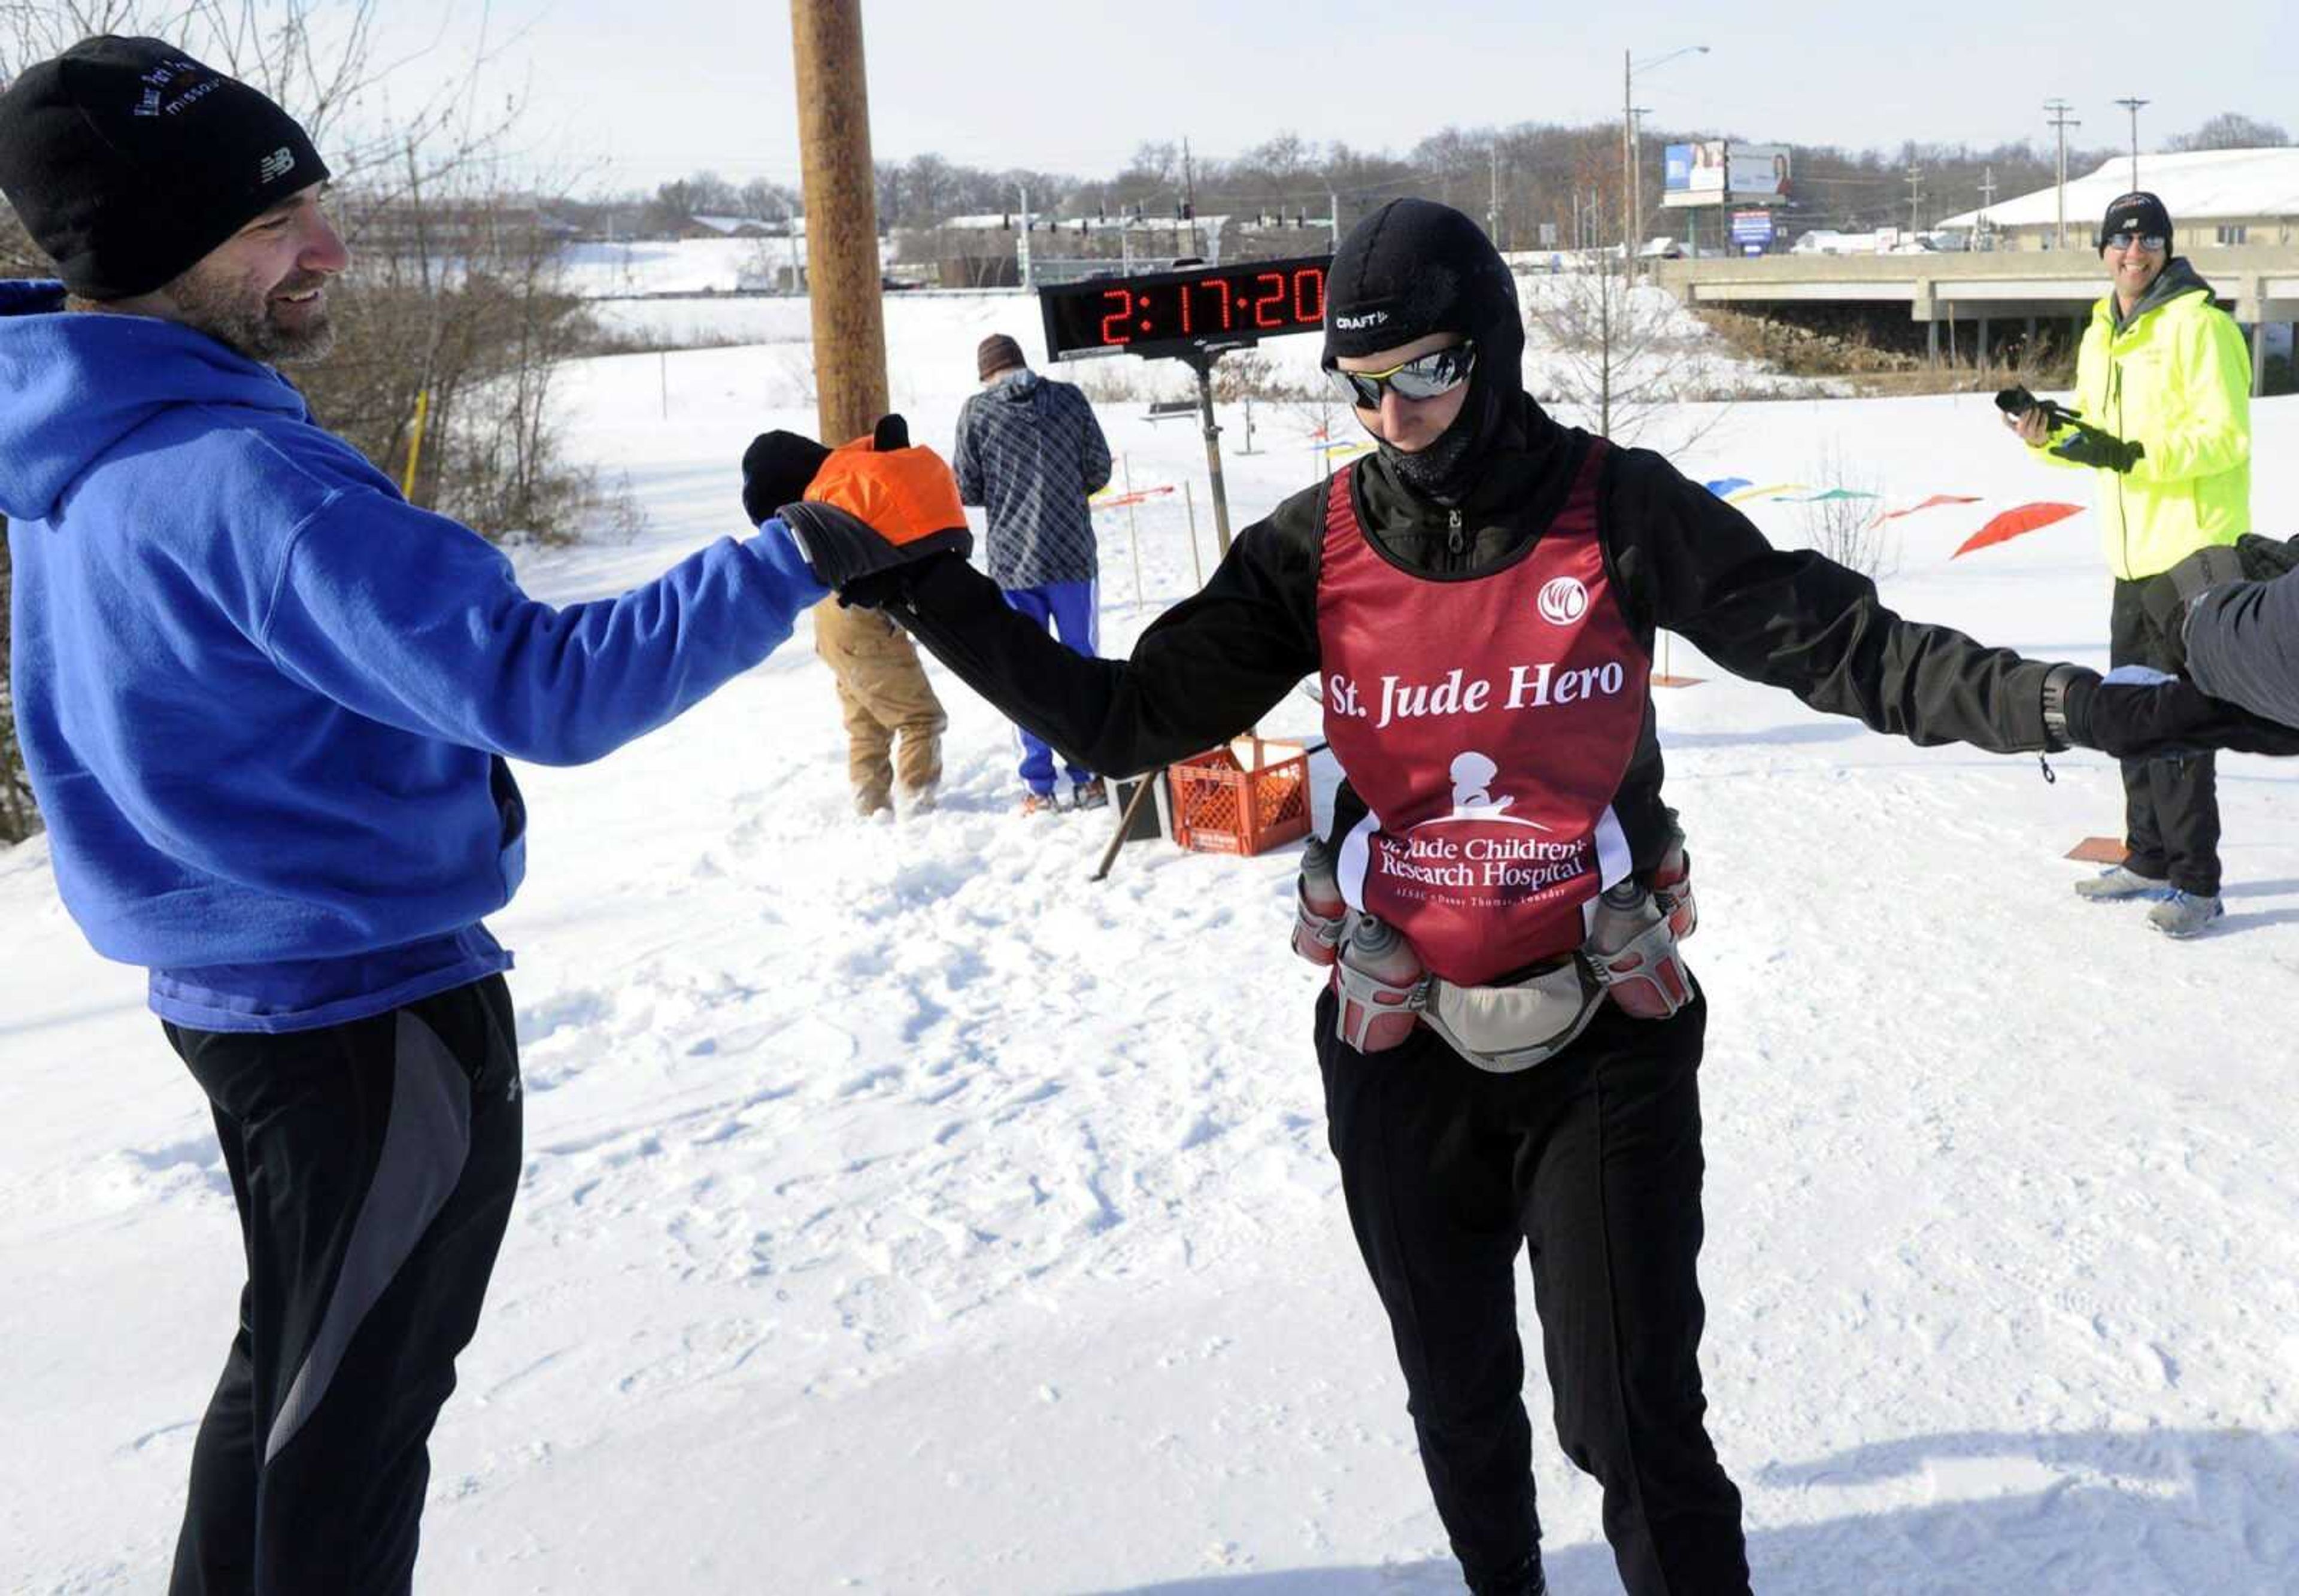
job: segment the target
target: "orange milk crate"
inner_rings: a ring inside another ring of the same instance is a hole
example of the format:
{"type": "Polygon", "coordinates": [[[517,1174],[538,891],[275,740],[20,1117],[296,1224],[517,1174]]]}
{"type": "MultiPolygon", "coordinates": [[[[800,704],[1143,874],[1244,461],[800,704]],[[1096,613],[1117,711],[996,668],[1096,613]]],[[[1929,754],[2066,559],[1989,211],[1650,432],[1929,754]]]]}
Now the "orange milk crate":
{"type": "Polygon", "coordinates": [[[1307,753],[1300,744],[1242,737],[1229,744],[1173,764],[1166,770],[1174,838],[1185,849],[1251,855],[1307,835],[1311,827],[1310,792],[1307,753]]]}

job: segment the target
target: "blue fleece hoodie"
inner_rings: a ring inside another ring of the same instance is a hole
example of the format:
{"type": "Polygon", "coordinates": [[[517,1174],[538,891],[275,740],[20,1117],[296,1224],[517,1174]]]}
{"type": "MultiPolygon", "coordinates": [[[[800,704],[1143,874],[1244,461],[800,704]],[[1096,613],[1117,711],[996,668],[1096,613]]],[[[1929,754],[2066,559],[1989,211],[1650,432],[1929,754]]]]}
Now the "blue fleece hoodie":
{"type": "Polygon", "coordinates": [[[479,920],[510,900],[524,873],[524,812],[503,756],[554,765],[586,762],[668,721],[784,642],[798,611],[825,596],[777,523],[743,542],[722,539],[620,598],[555,609],[524,595],[504,555],[455,521],[409,506],[388,479],[318,425],[286,379],[201,333],[162,319],[63,312],[56,284],[0,283],[0,509],[12,523],[14,711],[64,902],[99,953],[152,969],[153,1008],[165,1018],[210,1029],[291,1030],[359,1018],[509,964],[479,920]]]}

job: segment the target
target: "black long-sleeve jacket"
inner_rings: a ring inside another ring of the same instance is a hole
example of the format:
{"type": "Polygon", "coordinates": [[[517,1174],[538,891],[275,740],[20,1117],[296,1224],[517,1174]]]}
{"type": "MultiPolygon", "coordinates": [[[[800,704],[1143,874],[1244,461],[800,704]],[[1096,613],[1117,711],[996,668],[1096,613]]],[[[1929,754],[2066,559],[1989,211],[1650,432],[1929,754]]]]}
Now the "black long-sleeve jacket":
{"type": "MultiPolygon", "coordinates": [[[[1658,627],[1675,631],[1734,674],[1789,690],[1808,704],[1927,744],[1961,740],[1996,752],[2043,749],[2042,664],[1939,627],[1903,620],[1882,605],[1871,580],[1813,552],[1775,550],[1746,518],[1647,450],[1614,449],[1600,479],[1601,534],[1609,575],[1647,651],[1658,627]]],[[[1296,494],[1241,535],[1207,586],[1152,622],[1126,661],[1082,659],[1006,608],[995,586],[955,559],[918,567],[886,607],[958,675],[1010,716],[1086,767],[1120,776],[1155,767],[1221,744],[1257,720],[1303,677],[1320,671],[1316,603],[1326,495],[1322,485],[1296,494]]],[[[1562,506],[1590,436],[1556,424],[1528,399],[1474,487],[1456,508],[1432,503],[1404,487],[1377,454],[1357,463],[1360,520],[1392,559],[1438,578],[1472,578],[1532,545],[1562,506]]],[[[1660,755],[1648,701],[1639,747],[1614,805],[1641,869],[1666,845],[1660,755]]]]}

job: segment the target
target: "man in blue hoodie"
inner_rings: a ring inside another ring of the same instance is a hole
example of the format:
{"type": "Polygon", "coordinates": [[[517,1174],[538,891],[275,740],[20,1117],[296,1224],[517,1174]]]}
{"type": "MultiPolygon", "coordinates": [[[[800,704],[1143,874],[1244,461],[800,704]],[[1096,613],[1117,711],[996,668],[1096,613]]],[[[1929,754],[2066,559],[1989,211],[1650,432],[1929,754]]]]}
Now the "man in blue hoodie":
{"type": "MultiPolygon", "coordinates": [[[[526,816],[505,757],[560,765],[591,761],[665,723],[776,649],[842,571],[828,517],[800,544],[782,520],[697,552],[657,581],[612,600],[555,609],[524,595],[505,557],[463,526],[407,504],[391,481],[314,420],[275,365],[320,358],[329,345],[328,285],[350,262],[321,205],[328,170],[300,125],[264,96],[156,40],[101,37],[28,69],[0,98],[0,187],[62,282],[0,284],[0,499],[13,561],[13,689],[22,751],[48,825],[61,897],[98,953],[149,968],[150,1006],[209,1101],[237,1204],[248,1269],[236,1337],[197,1436],[171,1588],[178,1592],[407,1591],[428,1467],[426,1442],[477,1318],[521,1166],[520,1093],[506,952],[482,923],[521,882],[526,816]]],[[[768,511],[800,494],[745,483],[768,511]]]]}

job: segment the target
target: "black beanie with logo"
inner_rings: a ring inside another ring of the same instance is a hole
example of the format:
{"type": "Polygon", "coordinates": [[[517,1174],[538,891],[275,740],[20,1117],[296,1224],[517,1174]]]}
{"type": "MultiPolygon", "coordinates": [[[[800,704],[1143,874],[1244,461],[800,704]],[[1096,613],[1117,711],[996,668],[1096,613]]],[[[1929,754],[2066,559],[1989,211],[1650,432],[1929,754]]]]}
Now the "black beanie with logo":
{"type": "Polygon", "coordinates": [[[2143,237],[2159,237],[2165,240],[2167,253],[2173,237],[2172,224],[2166,207],[2156,195],[2144,191],[2135,191],[2121,195],[2110,203],[2098,229],[2096,247],[2104,250],[2109,237],[2119,232],[2129,232],[2143,237]]]}
{"type": "Polygon", "coordinates": [[[330,175],[302,126],[268,97],[157,39],[100,35],[25,70],[0,96],[0,187],[34,242],[54,261],[69,291],[98,302],[129,297],[163,287],[270,208],[330,175]]]}
{"type": "Polygon", "coordinates": [[[1409,485],[1442,499],[1457,496],[1522,399],[1524,333],[1514,278],[1497,249],[1473,219],[1446,205],[1415,197],[1390,201],[1352,228],[1337,249],[1327,276],[1324,362],[1376,354],[1438,333],[1458,333],[1476,346],[1469,395],[1457,421],[1428,446],[1411,454],[1382,443],[1382,453],[1409,485]]]}

